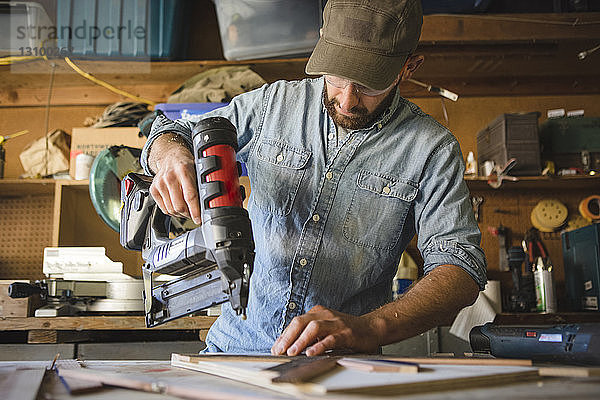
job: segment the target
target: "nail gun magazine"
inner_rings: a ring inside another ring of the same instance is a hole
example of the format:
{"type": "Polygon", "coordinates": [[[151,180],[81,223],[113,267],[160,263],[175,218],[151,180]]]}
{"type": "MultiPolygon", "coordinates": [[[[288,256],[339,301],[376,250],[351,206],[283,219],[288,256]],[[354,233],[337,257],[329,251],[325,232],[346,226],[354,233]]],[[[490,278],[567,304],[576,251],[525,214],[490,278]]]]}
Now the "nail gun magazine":
{"type": "Polygon", "coordinates": [[[254,260],[254,244],[250,220],[247,212],[242,205],[245,195],[244,189],[239,180],[241,169],[235,157],[238,146],[235,127],[225,118],[213,117],[199,121],[193,131],[193,146],[202,225],[173,238],[170,218],[159,209],[149,192],[152,177],[133,173],[128,174],[121,183],[121,205],[120,244],[127,249],[141,251],[145,262],[142,268],[144,284],[144,306],[147,327],[152,327],[183,316],[191,315],[207,308],[229,301],[235,312],[245,318],[248,300],[249,286],[254,260]],[[156,276],[165,274],[175,277],[165,283],[156,284],[156,276]]]}

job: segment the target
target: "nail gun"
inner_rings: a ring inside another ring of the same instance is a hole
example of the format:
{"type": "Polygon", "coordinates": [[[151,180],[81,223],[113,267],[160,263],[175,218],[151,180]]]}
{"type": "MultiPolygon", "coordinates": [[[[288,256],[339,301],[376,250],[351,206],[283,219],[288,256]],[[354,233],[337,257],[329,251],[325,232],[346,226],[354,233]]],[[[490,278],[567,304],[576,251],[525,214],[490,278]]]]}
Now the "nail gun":
{"type": "Polygon", "coordinates": [[[239,184],[240,164],[236,162],[237,138],[235,127],[225,118],[211,117],[200,121],[193,130],[193,143],[197,183],[201,212],[202,225],[174,238],[170,237],[170,218],[159,209],[149,192],[152,177],[130,173],[123,180],[121,186],[121,198],[122,204],[120,234],[121,245],[128,249],[141,251],[145,262],[142,268],[144,283],[144,304],[147,327],[152,327],[180,317],[193,314],[209,307],[229,301],[237,314],[245,318],[248,299],[250,277],[252,273],[254,260],[254,244],[250,220],[247,211],[241,206],[245,196],[244,187],[239,184]],[[168,282],[156,285],[154,274],[167,274],[176,277],[168,282]]]}

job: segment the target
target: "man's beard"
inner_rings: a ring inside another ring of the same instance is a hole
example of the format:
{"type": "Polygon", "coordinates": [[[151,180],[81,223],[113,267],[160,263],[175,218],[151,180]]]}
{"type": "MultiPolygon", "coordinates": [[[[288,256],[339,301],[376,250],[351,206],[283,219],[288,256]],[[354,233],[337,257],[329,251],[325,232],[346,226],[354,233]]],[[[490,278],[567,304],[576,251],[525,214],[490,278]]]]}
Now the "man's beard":
{"type": "Polygon", "coordinates": [[[350,116],[343,115],[337,112],[335,108],[336,104],[339,108],[339,101],[335,98],[329,99],[328,97],[326,84],[323,90],[323,102],[329,114],[337,126],[351,130],[362,129],[369,126],[383,114],[383,113],[391,104],[395,95],[397,86],[394,87],[376,108],[372,113],[368,113],[368,110],[364,107],[357,105],[348,111],[356,115],[350,116]]]}

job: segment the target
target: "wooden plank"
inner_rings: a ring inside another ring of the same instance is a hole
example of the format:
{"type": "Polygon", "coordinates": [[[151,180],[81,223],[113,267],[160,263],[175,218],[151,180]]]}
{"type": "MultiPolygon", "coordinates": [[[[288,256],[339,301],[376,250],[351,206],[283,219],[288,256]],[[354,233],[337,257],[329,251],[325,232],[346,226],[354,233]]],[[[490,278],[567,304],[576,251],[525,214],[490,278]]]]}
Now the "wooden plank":
{"type": "Polygon", "coordinates": [[[446,365],[469,365],[492,366],[494,365],[499,366],[532,366],[532,361],[523,359],[522,360],[516,359],[488,358],[443,358],[431,357],[427,358],[411,357],[386,357],[386,359],[423,364],[446,365]]]}
{"type": "Polygon", "coordinates": [[[264,370],[278,364],[271,356],[262,361],[243,361],[203,355],[189,356],[173,354],[171,364],[177,367],[190,369],[248,383],[292,395],[336,393],[363,393],[374,395],[405,393],[418,393],[439,390],[449,390],[458,388],[493,385],[518,380],[534,379],[538,376],[536,368],[513,366],[444,365],[426,364],[418,365],[424,372],[415,374],[387,373],[371,373],[363,371],[338,367],[325,375],[302,384],[275,383],[271,381],[274,376],[273,371],[264,370]]]}
{"type": "MultiPolygon", "coordinates": [[[[16,331],[29,330],[141,330],[146,329],[144,316],[87,316],[83,317],[21,318],[4,318],[0,319],[0,330],[12,330],[16,331]]],[[[155,330],[208,329],[216,319],[216,317],[200,316],[194,317],[184,317],[167,323],[155,328],[148,328],[155,330]]]]}
{"type": "Polygon", "coordinates": [[[71,360],[58,360],[55,367],[56,372],[67,389],[70,395],[74,395],[83,393],[87,393],[101,389],[103,387],[102,383],[88,380],[84,380],[66,376],[62,373],[67,370],[81,370],[81,365],[75,360],[69,359],[71,360]]]}
{"type": "Polygon", "coordinates": [[[596,323],[600,322],[600,313],[592,312],[560,312],[558,313],[547,314],[541,313],[506,313],[498,314],[494,321],[495,324],[506,325],[547,325],[566,324],[589,323],[596,323]]]}
{"type": "MultiPolygon", "coordinates": [[[[540,190],[552,190],[558,187],[573,190],[579,190],[596,187],[600,186],[600,176],[588,176],[582,175],[580,176],[566,176],[562,177],[540,176],[532,176],[518,177],[519,180],[515,182],[511,181],[502,182],[501,191],[512,190],[523,190],[527,189],[540,190]]],[[[465,177],[465,181],[471,190],[497,190],[491,188],[487,183],[487,178],[481,177],[465,177]]]]}
{"type": "MultiPolygon", "coordinates": [[[[524,96],[542,93],[549,95],[572,95],[595,94],[600,93],[600,76],[571,75],[565,76],[529,75],[520,74],[511,76],[474,74],[470,76],[440,75],[431,75],[424,71],[419,71],[415,78],[432,85],[443,87],[459,94],[460,98],[478,96],[500,96],[515,95],[524,96]]],[[[101,87],[91,84],[74,87],[63,87],[55,91],[56,95],[52,97],[52,107],[75,106],[106,106],[112,103],[127,100],[122,96],[111,92],[101,87]]],[[[0,107],[38,107],[43,108],[39,99],[45,93],[43,89],[14,89],[15,96],[8,99],[6,91],[0,92],[0,107]]],[[[172,91],[179,87],[179,82],[169,85],[155,84],[128,86],[120,86],[121,89],[154,101],[158,103],[165,102],[172,91]]],[[[400,87],[404,96],[410,98],[440,98],[437,94],[433,93],[409,83],[402,83],[400,87]]]]}
{"type": "Polygon", "coordinates": [[[53,344],[58,342],[58,334],[56,330],[30,330],[28,333],[28,343],[33,344],[49,343],[53,344]]]}
{"type": "Polygon", "coordinates": [[[422,32],[420,40],[424,42],[481,41],[505,41],[509,40],[523,41],[558,40],[565,38],[580,39],[595,39],[600,38],[600,24],[597,23],[600,13],[567,13],[563,14],[502,14],[444,15],[430,15],[424,17],[422,32]]]}
{"type": "MultiPolygon", "coordinates": [[[[34,310],[42,304],[41,298],[38,296],[16,299],[9,297],[8,290],[10,285],[17,281],[13,280],[0,280],[0,317],[26,317],[33,316],[34,310]]],[[[32,281],[24,280],[23,283],[32,283],[32,281]]]]}
{"type": "Polygon", "coordinates": [[[42,195],[46,195],[53,194],[54,190],[55,180],[51,179],[0,179],[0,198],[42,195]]]}
{"type": "Polygon", "coordinates": [[[563,367],[539,367],[539,376],[565,377],[596,377],[600,376],[600,367],[563,367]]]}
{"type": "Polygon", "coordinates": [[[142,375],[138,376],[132,376],[120,373],[112,373],[81,369],[69,369],[67,370],[62,370],[61,375],[70,379],[99,383],[99,384],[119,387],[146,392],[158,393],[192,399],[203,400],[237,400],[256,399],[256,396],[230,393],[224,393],[220,391],[215,391],[210,388],[202,388],[202,390],[191,390],[180,383],[168,383],[164,380],[160,381],[153,380],[142,375]]]}
{"type": "Polygon", "coordinates": [[[2,388],[2,400],[37,400],[39,390],[46,372],[46,368],[37,368],[27,369],[15,369],[3,383],[2,388]]]}
{"type": "MultiPolygon", "coordinates": [[[[126,97],[112,92],[91,82],[79,82],[81,86],[73,86],[63,85],[54,89],[51,101],[52,106],[107,105],[115,102],[128,100],[126,97]]],[[[48,88],[11,88],[0,92],[0,107],[33,106],[41,106],[46,103],[39,100],[48,96],[48,88]]],[[[181,83],[174,82],[169,84],[155,83],[135,85],[131,84],[125,85],[119,85],[119,89],[123,90],[129,93],[158,103],[165,102],[168,97],[181,83]]]]}

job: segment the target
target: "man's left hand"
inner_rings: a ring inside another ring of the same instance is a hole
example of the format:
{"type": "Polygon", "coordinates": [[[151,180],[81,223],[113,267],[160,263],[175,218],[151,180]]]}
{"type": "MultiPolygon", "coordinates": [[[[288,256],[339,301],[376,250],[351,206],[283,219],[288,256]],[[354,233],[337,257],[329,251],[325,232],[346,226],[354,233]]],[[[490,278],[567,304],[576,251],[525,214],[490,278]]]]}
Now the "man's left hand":
{"type": "Polygon", "coordinates": [[[370,353],[378,352],[379,341],[372,324],[365,320],[365,316],[358,317],[342,313],[317,305],[303,315],[294,318],[274,344],[271,350],[272,354],[294,356],[299,354],[306,349],[306,356],[313,356],[322,354],[328,350],[339,349],[350,349],[357,352],[370,353]]]}

